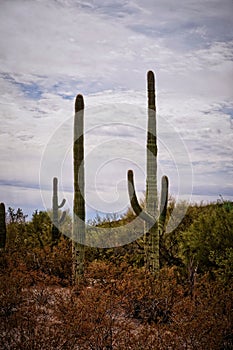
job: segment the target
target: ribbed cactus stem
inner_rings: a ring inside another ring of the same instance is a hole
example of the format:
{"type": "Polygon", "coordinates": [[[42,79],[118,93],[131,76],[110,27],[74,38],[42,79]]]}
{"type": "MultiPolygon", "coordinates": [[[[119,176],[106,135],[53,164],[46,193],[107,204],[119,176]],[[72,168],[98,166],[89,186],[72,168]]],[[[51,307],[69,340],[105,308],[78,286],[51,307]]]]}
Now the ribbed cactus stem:
{"type": "Polygon", "coordinates": [[[85,243],[85,203],[84,192],[85,188],[84,179],[84,103],[83,96],[79,94],[76,98],[75,105],[74,130],[73,156],[74,168],[74,192],[73,215],[73,231],[72,235],[73,253],[73,284],[77,283],[82,278],[84,271],[85,243]]]}
{"type": "Polygon", "coordinates": [[[58,184],[58,180],[55,176],[53,179],[53,221],[54,225],[58,225],[58,193],[57,195],[58,189],[57,191],[58,184]]]}
{"type": "Polygon", "coordinates": [[[157,187],[157,148],[156,125],[156,117],[155,94],[155,82],[154,73],[150,70],[147,75],[148,102],[148,120],[147,143],[147,168],[146,191],[146,204],[145,202],[147,212],[150,213],[155,217],[157,217],[158,213],[157,187]]]}
{"type": "Polygon", "coordinates": [[[0,249],[3,250],[4,250],[6,243],[6,219],[5,221],[6,216],[5,211],[5,207],[4,203],[0,203],[0,249]]]}
{"type": "Polygon", "coordinates": [[[168,196],[168,178],[163,175],[161,190],[160,211],[158,205],[157,180],[157,147],[156,124],[155,83],[154,73],[150,70],[147,75],[148,107],[148,120],[147,143],[147,170],[146,187],[145,210],[144,212],[138,202],[135,190],[133,174],[132,170],[128,170],[128,189],[131,205],[136,215],[142,218],[145,222],[144,233],[145,264],[147,269],[151,271],[156,276],[159,270],[159,238],[161,232],[164,232],[165,221],[166,217],[168,196]]]}
{"type": "Polygon", "coordinates": [[[153,71],[149,71],[147,75],[148,104],[148,120],[147,143],[147,168],[146,191],[145,206],[146,212],[152,216],[155,220],[153,227],[147,222],[145,222],[145,263],[148,269],[154,273],[157,273],[159,269],[159,238],[157,217],[158,215],[157,183],[157,149],[156,126],[156,116],[155,93],[155,79],[153,71]]]}
{"type": "Polygon", "coordinates": [[[53,189],[52,208],[53,212],[52,223],[53,221],[52,230],[52,244],[55,245],[57,244],[60,237],[61,236],[60,231],[59,229],[61,224],[63,223],[66,216],[66,212],[64,211],[62,214],[61,218],[59,218],[59,209],[63,207],[65,204],[66,200],[64,198],[59,206],[58,201],[58,180],[55,176],[53,179],[53,189]]]}

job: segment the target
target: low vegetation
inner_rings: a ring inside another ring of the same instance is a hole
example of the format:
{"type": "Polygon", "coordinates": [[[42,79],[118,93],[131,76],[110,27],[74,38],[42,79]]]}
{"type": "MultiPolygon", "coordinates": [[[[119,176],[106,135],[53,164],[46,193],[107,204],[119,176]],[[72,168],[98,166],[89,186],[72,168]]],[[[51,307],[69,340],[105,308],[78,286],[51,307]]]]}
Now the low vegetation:
{"type": "MultiPolygon", "coordinates": [[[[127,350],[183,349],[228,350],[233,349],[233,292],[232,288],[233,276],[233,203],[228,201],[206,205],[193,205],[188,208],[187,213],[180,225],[170,234],[164,233],[160,241],[160,275],[155,279],[152,273],[145,271],[143,260],[143,251],[140,247],[140,239],[124,246],[106,249],[86,247],[84,279],[76,286],[72,286],[72,243],[68,237],[71,230],[71,218],[67,212],[62,231],[68,234],[63,235],[55,246],[52,239],[52,226],[48,213],[35,211],[30,221],[26,221],[26,217],[21,209],[16,210],[9,208],[7,212],[7,237],[5,249],[0,252],[0,349],[38,349],[127,350]]],[[[100,219],[92,224],[100,227],[118,227],[135,218],[130,210],[121,220],[115,221],[100,219]]],[[[174,204],[170,202],[167,215],[174,204]]],[[[138,229],[144,229],[139,223],[138,229]]]]}

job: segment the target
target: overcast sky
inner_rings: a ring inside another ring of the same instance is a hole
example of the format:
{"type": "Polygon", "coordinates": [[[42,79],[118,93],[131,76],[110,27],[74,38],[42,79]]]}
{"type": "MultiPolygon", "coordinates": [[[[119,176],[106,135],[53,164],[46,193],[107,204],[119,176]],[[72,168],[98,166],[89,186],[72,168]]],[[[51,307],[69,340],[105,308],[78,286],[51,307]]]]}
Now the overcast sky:
{"type": "Polygon", "coordinates": [[[226,199],[233,199],[233,166],[232,162],[233,146],[233,18],[233,0],[188,0],[184,1],[162,0],[94,0],[90,1],[62,0],[0,0],[0,149],[0,200],[13,208],[21,208],[29,215],[36,209],[51,208],[52,176],[59,177],[59,199],[67,198],[66,208],[72,209],[73,187],[72,153],[73,115],[74,97],[81,92],[84,96],[86,109],[85,116],[85,154],[87,210],[89,218],[97,213],[122,213],[129,207],[126,178],[127,169],[135,169],[135,180],[138,194],[141,198],[145,189],[146,92],[146,72],[152,69],[156,75],[159,152],[159,177],[166,173],[170,180],[170,193],[178,200],[185,199],[189,201],[217,201],[220,194],[226,199]]]}

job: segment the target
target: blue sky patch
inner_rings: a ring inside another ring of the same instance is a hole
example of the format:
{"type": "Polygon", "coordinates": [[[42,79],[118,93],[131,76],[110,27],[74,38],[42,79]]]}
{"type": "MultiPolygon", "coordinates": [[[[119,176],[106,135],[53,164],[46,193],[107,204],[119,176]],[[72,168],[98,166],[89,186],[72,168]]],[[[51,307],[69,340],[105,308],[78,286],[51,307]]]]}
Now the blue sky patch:
{"type": "Polygon", "coordinates": [[[27,97],[34,100],[39,100],[41,97],[43,93],[41,88],[35,83],[16,83],[19,87],[20,89],[24,94],[27,97]]]}
{"type": "Polygon", "coordinates": [[[24,94],[24,96],[30,99],[37,100],[39,100],[41,97],[43,93],[42,89],[41,88],[37,83],[33,82],[25,83],[17,81],[14,78],[14,77],[7,73],[2,73],[0,76],[5,80],[9,81],[12,84],[18,87],[20,91],[24,94]]]}
{"type": "Polygon", "coordinates": [[[220,108],[219,111],[230,116],[232,120],[233,118],[233,106],[224,106],[220,108]]]}

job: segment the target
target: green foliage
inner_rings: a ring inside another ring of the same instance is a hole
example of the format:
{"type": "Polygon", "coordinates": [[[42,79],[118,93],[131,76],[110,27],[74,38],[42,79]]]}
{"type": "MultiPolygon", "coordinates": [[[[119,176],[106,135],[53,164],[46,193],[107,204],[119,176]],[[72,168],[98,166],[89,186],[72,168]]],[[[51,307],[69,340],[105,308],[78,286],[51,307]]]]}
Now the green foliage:
{"type": "Polygon", "coordinates": [[[26,221],[27,215],[24,215],[24,214],[21,208],[16,209],[9,207],[7,211],[7,216],[6,220],[7,224],[7,240],[6,244],[8,249],[18,249],[20,250],[26,234],[26,228],[27,224],[26,221]]]}
{"type": "Polygon", "coordinates": [[[182,237],[182,242],[180,243],[183,259],[187,265],[191,258],[198,268],[198,272],[215,272],[219,268],[225,277],[232,275],[232,260],[233,238],[233,210],[229,210],[229,207],[224,204],[211,204],[209,205],[200,207],[199,214],[197,218],[193,221],[188,229],[183,232],[182,237]]]}
{"type": "Polygon", "coordinates": [[[233,248],[232,246],[230,247],[220,251],[210,251],[209,259],[215,265],[215,269],[214,269],[216,274],[220,279],[221,280],[227,283],[230,283],[233,279],[233,248]]]}
{"type": "Polygon", "coordinates": [[[38,247],[43,248],[51,243],[51,221],[49,216],[47,212],[34,210],[36,211],[32,214],[32,220],[28,223],[27,224],[27,234],[25,238],[25,243],[26,245],[31,247],[35,247],[40,246],[38,247]]]}
{"type": "Polygon", "coordinates": [[[174,199],[170,197],[168,205],[166,222],[170,221],[167,228],[169,232],[164,232],[160,237],[160,262],[162,267],[167,266],[178,266],[184,269],[185,263],[183,257],[181,253],[181,245],[183,241],[183,232],[187,231],[192,223],[196,220],[201,209],[198,205],[188,206],[187,202],[183,201],[176,203],[174,199]],[[177,228],[170,230],[170,224],[177,228]],[[185,211],[185,216],[183,215],[185,211]],[[174,215],[171,217],[172,213],[174,215]]]}

